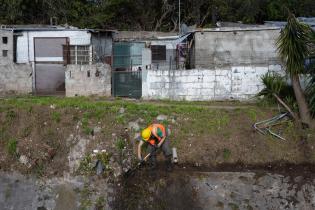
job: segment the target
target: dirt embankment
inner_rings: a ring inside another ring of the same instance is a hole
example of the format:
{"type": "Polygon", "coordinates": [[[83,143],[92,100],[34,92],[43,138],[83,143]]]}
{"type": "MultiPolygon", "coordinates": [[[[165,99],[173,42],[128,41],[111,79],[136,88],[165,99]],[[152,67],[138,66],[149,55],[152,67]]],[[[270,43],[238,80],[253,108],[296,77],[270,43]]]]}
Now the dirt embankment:
{"type": "MultiPolygon", "coordinates": [[[[60,98],[24,98],[20,99],[1,99],[0,110],[0,170],[17,170],[23,173],[34,173],[40,176],[60,176],[67,172],[89,173],[93,162],[91,155],[93,150],[105,150],[108,156],[104,157],[104,162],[114,168],[118,165],[122,166],[119,170],[124,170],[131,165],[134,157],[132,149],[135,149],[140,129],[153,122],[161,122],[169,128],[172,146],[177,148],[180,164],[184,167],[196,167],[202,169],[220,170],[237,168],[237,170],[244,169],[288,167],[300,164],[313,164],[315,160],[314,150],[315,142],[314,133],[308,130],[307,156],[305,152],[305,145],[301,143],[292,123],[280,128],[281,135],[285,137],[285,141],[256,133],[251,127],[254,122],[268,118],[277,113],[274,109],[258,106],[254,104],[248,106],[237,103],[233,109],[233,103],[228,103],[228,109],[215,107],[225,104],[216,103],[214,107],[208,104],[179,103],[163,102],[142,103],[122,100],[110,101],[81,98],[68,99],[60,98]]],[[[118,175],[123,172],[114,170],[114,174],[118,175]]]]}

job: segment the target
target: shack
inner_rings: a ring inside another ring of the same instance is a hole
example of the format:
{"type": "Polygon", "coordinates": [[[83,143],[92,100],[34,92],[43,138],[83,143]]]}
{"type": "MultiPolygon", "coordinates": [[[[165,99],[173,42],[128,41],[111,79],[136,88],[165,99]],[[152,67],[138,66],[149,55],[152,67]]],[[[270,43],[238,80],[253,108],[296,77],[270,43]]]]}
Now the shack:
{"type": "MultiPolygon", "coordinates": [[[[23,26],[19,25],[17,26],[7,26],[5,30],[12,33],[9,45],[12,50],[8,51],[3,51],[9,59],[6,64],[14,67],[18,73],[26,66],[31,67],[32,71],[28,74],[31,78],[31,90],[27,88],[28,92],[35,94],[42,94],[46,95],[59,94],[66,95],[66,76],[67,68],[72,65],[71,69],[73,74],[67,78],[73,80],[77,69],[82,70],[82,66],[89,66],[93,70],[93,65],[98,64],[110,65],[112,62],[112,36],[116,31],[104,30],[100,30],[80,29],[73,27],[31,25],[23,26]]],[[[11,89],[17,92],[26,93],[21,87],[9,88],[7,84],[11,82],[4,78],[1,83],[6,85],[2,92],[9,92],[11,89]]],[[[13,80],[16,78],[15,73],[7,72],[7,77],[13,80]]],[[[78,93],[73,95],[85,95],[84,91],[80,92],[76,90],[78,93]]],[[[68,86],[70,94],[72,86],[68,86]]],[[[23,78],[29,83],[29,78],[23,78]]],[[[107,66],[109,72],[111,68],[107,66]]],[[[4,28],[1,33],[4,34],[4,28]]],[[[82,87],[83,90],[87,87],[82,87]]],[[[1,61],[2,65],[5,63],[1,61]]]]}

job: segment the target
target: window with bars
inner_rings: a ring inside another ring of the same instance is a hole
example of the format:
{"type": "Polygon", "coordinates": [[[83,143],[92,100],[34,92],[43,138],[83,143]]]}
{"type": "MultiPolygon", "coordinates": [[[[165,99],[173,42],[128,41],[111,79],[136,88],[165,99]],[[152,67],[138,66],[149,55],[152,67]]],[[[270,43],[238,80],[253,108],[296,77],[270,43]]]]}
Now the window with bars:
{"type": "Polygon", "coordinates": [[[153,45],[151,46],[152,56],[152,60],[155,61],[165,61],[166,59],[166,46],[164,45],[153,45]]]}
{"type": "Polygon", "coordinates": [[[69,51],[68,55],[70,59],[68,61],[69,64],[78,64],[83,65],[90,64],[92,63],[92,59],[91,46],[89,45],[70,45],[68,49],[69,49],[69,51]]]}

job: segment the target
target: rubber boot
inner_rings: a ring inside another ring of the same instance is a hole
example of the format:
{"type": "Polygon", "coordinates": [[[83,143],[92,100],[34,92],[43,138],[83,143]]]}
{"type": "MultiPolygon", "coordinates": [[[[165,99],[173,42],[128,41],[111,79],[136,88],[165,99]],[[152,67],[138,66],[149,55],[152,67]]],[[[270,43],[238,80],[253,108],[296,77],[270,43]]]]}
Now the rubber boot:
{"type": "Polygon", "coordinates": [[[169,156],[167,157],[165,163],[166,161],[166,170],[169,172],[171,172],[173,169],[172,156],[169,156]]]}
{"type": "Polygon", "coordinates": [[[155,156],[151,156],[148,162],[149,170],[155,170],[157,167],[156,157],[155,156]]]}

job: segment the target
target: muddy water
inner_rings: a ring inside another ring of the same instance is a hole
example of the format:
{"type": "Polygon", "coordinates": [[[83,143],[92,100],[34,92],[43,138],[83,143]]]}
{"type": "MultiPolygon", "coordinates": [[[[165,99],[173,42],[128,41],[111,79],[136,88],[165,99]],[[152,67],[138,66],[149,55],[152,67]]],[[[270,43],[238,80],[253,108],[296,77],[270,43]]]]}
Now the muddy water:
{"type": "MultiPolygon", "coordinates": [[[[108,193],[105,198],[105,204],[97,209],[233,209],[315,209],[315,177],[309,176],[284,175],[272,173],[256,172],[204,172],[176,170],[170,173],[161,171],[153,172],[143,170],[133,176],[123,180],[118,185],[118,182],[113,192],[116,196],[110,198],[108,193]]],[[[76,178],[41,180],[31,177],[23,176],[17,173],[0,173],[0,209],[7,210],[47,210],[80,209],[83,202],[90,203],[84,209],[96,209],[96,206],[92,198],[98,196],[103,189],[112,190],[105,183],[94,185],[100,188],[94,188],[90,193],[91,201],[87,202],[87,198],[82,199],[82,194],[86,180],[83,178],[76,178]]],[[[101,181],[89,178],[90,185],[101,181]]]]}
{"type": "Polygon", "coordinates": [[[230,209],[234,210],[241,209],[315,209],[315,177],[309,174],[307,176],[285,175],[271,173],[267,173],[263,171],[253,172],[208,172],[188,171],[182,170],[169,174],[161,172],[157,175],[149,172],[140,172],[129,180],[125,180],[123,187],[117,194],[117,201],[114,205],[115,209],[194,209],[230,209]]]}

